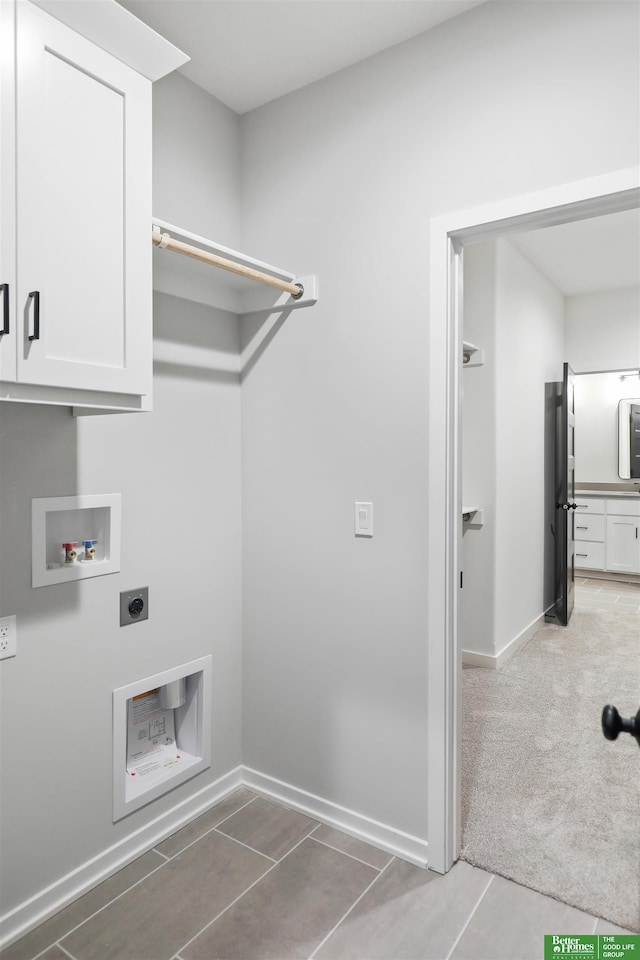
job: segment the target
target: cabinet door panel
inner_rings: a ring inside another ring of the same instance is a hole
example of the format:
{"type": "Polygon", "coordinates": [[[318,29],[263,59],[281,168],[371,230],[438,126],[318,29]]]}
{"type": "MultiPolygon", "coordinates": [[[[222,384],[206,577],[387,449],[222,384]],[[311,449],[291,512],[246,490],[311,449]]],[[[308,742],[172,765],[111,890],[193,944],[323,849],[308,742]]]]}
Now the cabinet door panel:
{"type": "Polygon", "coordinates": [[[607,515],[626,516],[640,518],[640,500],[636,495],[625,498],[608,499],[606,502],[607,515]]]}
{"type": "Polygon", "coordinates": [[[123,141],[124,99],[122,94],[63,60],[50,51],[44,51],[45,105],[41,135],[47,156],[42,178],[43,224],[52,225],[56,241],[50,244],[41,263],[42,278],[33,278],[42,286],[46,356],[57,360],[122,367],[124,360],[123,325],[112,320],[122,316],[124,269],[124,196],[123,141]]]}
{"type": "Polygon", "coordinates": [[[589,569],[604,570],[605,556],[604,543],[600,542],[576,542],[575,564],[576,568],[589,569]]]}
{"type": "Polygon", "coordinates": [[[18,6],[17,122],[18,126],[18,307],[23,325],[18,361],[18,378],[21,382],[128,393],[148,393],[150,385],[151,303],[149,224],[150,220],[149,85],[144,79],[58,22],[25,3],[18,6]],[[40,295],[40,338],[29,340],[34,331],[34,303],[28,294],[36,289],[40,295]]]}
{"type": "Polygon", "coordinates": [[[620,516],[607,516],[607,570],[630,573],[640,573],[640,518],[620,516]]]}
{"type": "Polygon", "coordinates": [[[589,513],[592,514],[604,514],[605,510],[605,502],[602,498],[584,497],[578,492],[575,493],[575,501],[577,505],[575,512],[577,514],[589,513]]]}
{"type": "Polygon", "coordinates": [[[574,520],[575,540],[580,541],[590,541],[603,542],[605,537],[605,517],[601,515],[596,515],[592,516],[575,516],[574,520]]]}

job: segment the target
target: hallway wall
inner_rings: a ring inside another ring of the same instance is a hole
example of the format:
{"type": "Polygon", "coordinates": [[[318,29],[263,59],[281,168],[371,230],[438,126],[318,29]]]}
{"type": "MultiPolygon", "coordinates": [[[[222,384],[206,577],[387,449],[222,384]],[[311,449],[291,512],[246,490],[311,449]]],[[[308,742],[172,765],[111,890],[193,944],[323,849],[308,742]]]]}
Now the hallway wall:
{"type": "Polygon", "coordinates": [[[544,611],[544,547],[545,475],[544,471],[545,383],[561,379],[564,356],[564,296],[506,240],[499,240],[496,309],[497,336],[496,341],[497,474],[496,487],[496,574],[494,583],[496,609],[495,652],[499,653],[533,624],[544,611]]]}
{"type": "Polygon", "coordinates": [[[497,473],[496,446],[497,435],[496,346],[497,333],[496,310],[498,271],[497,243],[492,241],[471,245],[463,252],[463,338],[480,347],[484,353],[484,365],[464,367],[462,371],[461,426],[463,504],[480,506],[483,512],[483,526],[474,527],[464,522],[462,533],[462,564],[464,575],[464,588],[460,595],[459,614],[459,637],[462,651],[495,656],[496,610],[496,495],[497,473]]]}
{"type": "Polygon", "coordinates": [[[484,511],[483,528],[463,527],[463,564],[465,584],[460,601],[460,632],[463,655],[471,653],[495,659],[543,613],[544,549],[544,383],[561,378],[564,346],[564,296],[505,238],[469,246],[464,255],[464,337],[485,348],[485,365],[463,371],[462,433],[463,501],[480,505],[484,511]]]}

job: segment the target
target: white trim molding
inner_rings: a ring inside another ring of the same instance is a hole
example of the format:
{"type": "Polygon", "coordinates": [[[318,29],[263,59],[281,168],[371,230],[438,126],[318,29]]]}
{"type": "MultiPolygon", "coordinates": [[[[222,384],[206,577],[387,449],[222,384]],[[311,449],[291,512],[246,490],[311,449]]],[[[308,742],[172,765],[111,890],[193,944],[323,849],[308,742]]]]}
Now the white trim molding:
{"type": "Polygon", "coordinates": [[[245,767],[243,771],[243,785],[290,808],[336,828],[347,834],[379,848],[399,858],[424,868],[428,866],[427,849],[427,841],[411,835],[330,801],[312,794],[297,787],[255,770],[245,767]]]}
{"type": "Polygon", "coordinates": [[[84,894],[199,816],[243,785],[242,767],[238,766],[218,779],[133,832],[68,873],[7,913],[0,918],[0,949],[4,948],[84,894]]]}
{"type": "Polygon", "coordinates": [[[462,660],[463,664],[494,669],[499,669],[512,658],[515,653],[530,639],[534,636],[537,631],[544,623],[546,615],[542,614],[537,617],[518,635],[509,641],[497,654],[493,655],[462,649],[462,660]]]}
{"type": "Polygon", "coordinates": [[[109,877],[208,810],[240,787],[244,787],[373,845],[393,855],[423,868],[427,868],[427,842],[389,826],[253,769],[238,766],[189,798],[183,801],[62,877],[0,918],[0,949],[4,948],[109,877]]]}
{"type": "Polygon", "coordinates": [[[36,5],[150,80],[155,81],[188,63],[191,58],[114,0],[95,0],[91,3],[70,3],[66,0],[32,0],[36,5]]]}
{"type": "Polygon", "coordinates": [[[462,336],[462,256],[465,245],[527,229],[540,228],[640,207],[640,167],[631,167],[599,176],[557,186],[470,209],[445,214],[430,219],[430,273],[428,390],[429,444],[428,507],[428,706],[429,741],[427,750],[429,867],[441,873],[449,870],[458,855],[460,846],[459,747],[459,713],[458,690],[461,656],[457,629],[459,596],[461,505],[460,487],[459,370],[462,336]]]}

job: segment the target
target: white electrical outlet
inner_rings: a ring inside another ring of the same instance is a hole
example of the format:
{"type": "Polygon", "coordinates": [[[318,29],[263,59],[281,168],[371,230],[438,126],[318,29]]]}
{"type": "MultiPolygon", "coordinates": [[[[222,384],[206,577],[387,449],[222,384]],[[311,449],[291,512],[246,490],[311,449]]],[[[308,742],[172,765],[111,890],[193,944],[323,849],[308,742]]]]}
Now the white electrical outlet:
{"type": "Polygon", "coordinates": [[[17,634],[16,615],[0,618],[0,660],[16,656],[17,648],[17,634]]]}

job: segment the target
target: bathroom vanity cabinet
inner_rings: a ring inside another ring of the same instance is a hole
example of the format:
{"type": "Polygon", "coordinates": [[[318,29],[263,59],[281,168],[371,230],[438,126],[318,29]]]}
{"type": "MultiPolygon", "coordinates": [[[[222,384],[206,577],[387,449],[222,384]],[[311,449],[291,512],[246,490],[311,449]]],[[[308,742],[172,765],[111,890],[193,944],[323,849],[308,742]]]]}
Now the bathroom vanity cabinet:
{"type": "MultiPolygon", "coordinates": [[[[26,0],[6,0],[0,4],[2,51],[0,74],[0,285],[0,399],[132,410],[149,408],[152,380],[152,254],[150,238],[151,206],[151,80],[132,67],[117,49],[117,31],[132,21],[138,34],[128,53],[136,52],[152,33],[118,5],[41,3],[55,15],[26,0]],[[56,18],[75,6],[85,19],[81,27],[92,39],[56,18]],[[106,11],[112,23],[97,23],[106,11]]],[[[178,65],[170,56],[164,66],[153,66],[158,77],[178,65]]]]}
{"type": "Polygon", "coordinates": [[[575,566],[580,569],[640,575],[640,495],[620,493],[616,496],[611,494],[594,495],[590,492],[586,497],[578,491],[575,498],[577,505],[574,522],[575,542],[575,566]]]}

